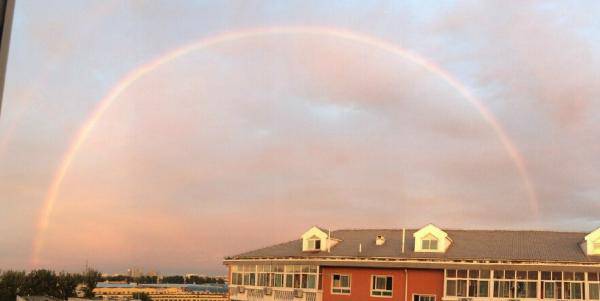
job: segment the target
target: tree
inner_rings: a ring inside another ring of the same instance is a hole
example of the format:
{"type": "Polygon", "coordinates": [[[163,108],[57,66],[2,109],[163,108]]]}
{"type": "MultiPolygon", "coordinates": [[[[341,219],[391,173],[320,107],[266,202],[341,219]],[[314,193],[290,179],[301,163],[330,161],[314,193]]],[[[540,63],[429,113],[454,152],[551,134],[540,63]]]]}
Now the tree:
{"type": "Polygon", "coordinates": [[[22,287],[21,294],[25,295],[58,296],[57,283],[57,277],[55,272],[49,270],[43,269],[33,270],[26,275],[22,287]]]}
{"type": "Polygon", "coordinates": [[[171,276],[165,276],[163,277],[161,282],[163,283],[176,284],[183,284],[184,282],[184,277],[180,275],[175,275],[171,276]]]}
{"type": "Polygon", "coordinates": [[[132,294],[132,298],[135,299],[137,299],[143,301],[151,301],[151,298],[150,298],[148,293],[142,292],[136,292],[132,294]]]}
{"type": "Polygon", "coordinates": [[[61,299],[66,300],[70,297],[76,296],[75,290],[80,281],[81,275],[72,274],[64,272],[59,272],[57,279],[57,293],[56,297],[61,299]]]}
{"type": "Polygon", "coordinates": [[[101,275],[97,270],[91,269],[87,269],[82,276],[82,281],[85,286],[83,289],[85,299],[86,298],[93,298],[96,294],[92,291],[96,288],[97,282],[101,279],[101,275]]]}
{"type": "Polygon", "coordinates": [[[14,301],[17,295],[22,293],[21,291],[26,275],[24,271],[13,271],[9,270],[1,273],[0,276],[0,301],[14,301]]]}

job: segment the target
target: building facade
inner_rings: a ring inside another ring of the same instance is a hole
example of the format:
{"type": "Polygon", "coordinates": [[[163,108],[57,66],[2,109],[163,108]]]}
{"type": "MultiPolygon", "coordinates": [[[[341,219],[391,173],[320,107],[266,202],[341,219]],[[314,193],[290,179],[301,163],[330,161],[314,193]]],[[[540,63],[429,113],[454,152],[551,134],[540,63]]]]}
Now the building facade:
{"type": "Polygon", "coordinates": [[[431,224],[419,229],[349,230],[330,231],[313,226],[297,240],[229,257],[224,262],[229,271],[229,292],[231,300],[252,301],[266,300],[283,301],[379,301],[387,300],[412,301],[473,301],[600,300],[600,228],[589,233],[542,231],[450,230],[443,230],[431,224]]]}

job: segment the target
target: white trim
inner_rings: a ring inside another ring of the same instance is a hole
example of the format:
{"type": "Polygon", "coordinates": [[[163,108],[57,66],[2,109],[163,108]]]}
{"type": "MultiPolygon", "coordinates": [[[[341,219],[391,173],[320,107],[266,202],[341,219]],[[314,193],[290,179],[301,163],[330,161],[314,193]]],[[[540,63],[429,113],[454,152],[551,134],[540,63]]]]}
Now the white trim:
{"type": "Polygon", "coordinates": [[[556,266],[592,268],[600,267],[600,262],[573,263],[565,262],[523,262],[499,261],[495,260],[479,259],[463,261],[446,261],[429,258],[416,258],[422,260],[415,260],[415,258],[407,259],[388,257],[354,258],[345,258],[341,257],[335,258],[307,257],[297,258],[290,257],[285,258],[259,257],[261,258],[243,259],[228,259],[224,260],[224,264],[235,264],[238,262],[274,261],[293,262],[305,261],[314,263],[315,261],[332,262],[361,262],[374,263],[389,262],[430,264],[449,265],[467,265],[490,266],[492,270],[494,266],[504,266],[509,265],[518,267],[519,266],[556,266]]]}

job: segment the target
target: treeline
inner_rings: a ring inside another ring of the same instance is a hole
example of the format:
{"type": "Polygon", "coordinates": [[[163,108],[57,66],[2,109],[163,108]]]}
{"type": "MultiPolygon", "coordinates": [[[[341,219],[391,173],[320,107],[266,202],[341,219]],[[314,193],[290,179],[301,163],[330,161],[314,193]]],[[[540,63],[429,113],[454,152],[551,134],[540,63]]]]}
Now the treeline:
{"type": "Polygon", "coordinates": [[[83,285],[81,288],[85,298],[90,298],[94,297],[93,291],[101,277],[98,271],[90,269],[83,273],[73,273],[61,272],[57,273],[53,271],[44,269],[39,269],[28,272],[8,270],[0,273],[0,301],[14,301],[17,295],[25,296],[34,295],[48,296],[66,300],[70,297],[76,297],[76,289],[79,284],[83,285]]]}
{"type": "Polygon", "coordinates": [[[197,284],[214,283],[223,284],[225,283],[222,278],[197,276],[195,275],[187,277],[180,275],[165,276],[161,277],[153,276],[146,276],[132,277],[124,275],[114,275],[112,276],[107,276],[102,278],[101,281],[118,282],[136,283],[143,284],[154,284],[158,283],[175,284],[197,284]]]}

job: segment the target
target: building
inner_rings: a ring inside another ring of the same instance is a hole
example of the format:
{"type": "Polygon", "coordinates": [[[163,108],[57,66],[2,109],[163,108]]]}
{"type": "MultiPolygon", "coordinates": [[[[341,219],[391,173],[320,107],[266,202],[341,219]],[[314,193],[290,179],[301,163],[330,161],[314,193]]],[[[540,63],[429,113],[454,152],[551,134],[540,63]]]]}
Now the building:
{"type": "Polygon", "coordinates": [[[16,297],[16,301],[64,301],[58,298],[47,296],[21,296],[17,295],[16,297]]]}
{"type": "Polygon", "coordinates": [[[229,270],[230,283],[229,290],[231,300],[324,301],[375,301],[390,300],[413,301],[481,301],[583,300],[600,300],[600,228],[590,233],[538,231],[460,230],[443,230],[431,224],[420,229],[376,230],[340,230],[331,232],[315,226],[303,234],[300,239],[229,257],[223,261],[229,270]]]}
{"type": "Polygon", "coordinates": [[[157,284],[112,283],[100,282],[94,290],[95,295],[107,301],[111,300],[116,301],[132,301],[134,293],[147,293],[151,300],[156,301],[226,301],[228,298],[225,286],[211,284],[197,285],[175,284],[157,284]]]}

